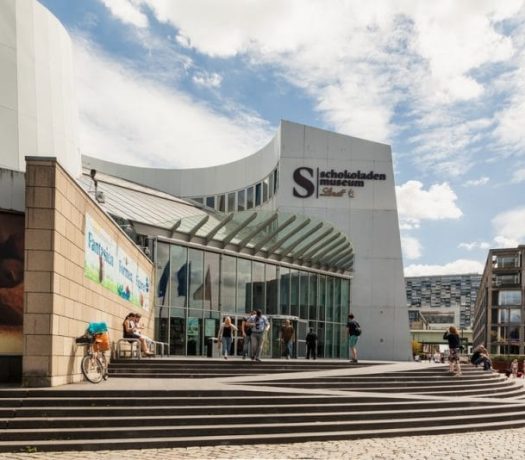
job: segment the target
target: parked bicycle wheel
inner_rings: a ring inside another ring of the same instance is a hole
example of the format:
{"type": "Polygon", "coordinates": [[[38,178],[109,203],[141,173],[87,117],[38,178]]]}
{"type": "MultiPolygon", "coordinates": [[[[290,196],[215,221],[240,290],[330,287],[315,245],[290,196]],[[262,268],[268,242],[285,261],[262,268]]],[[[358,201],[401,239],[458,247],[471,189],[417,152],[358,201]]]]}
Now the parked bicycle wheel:
{"type": "Polygon", "coordinates": [[[93,383],[99,383],[103,379],[106,372],[104,364],[97,357],[93,355],[87,355],[83,357],[81,364],[81,369],[83,374],[87,380],[93,383]]]}
{"type": "Polygon", "coordinates": [[[99,356],[99,358],[101,362],[103,365],[103,379],[106,380],[107,380],[109,376],[108,373],[108,365],[106,357],[104,353],[100,353],[99,356]]]}

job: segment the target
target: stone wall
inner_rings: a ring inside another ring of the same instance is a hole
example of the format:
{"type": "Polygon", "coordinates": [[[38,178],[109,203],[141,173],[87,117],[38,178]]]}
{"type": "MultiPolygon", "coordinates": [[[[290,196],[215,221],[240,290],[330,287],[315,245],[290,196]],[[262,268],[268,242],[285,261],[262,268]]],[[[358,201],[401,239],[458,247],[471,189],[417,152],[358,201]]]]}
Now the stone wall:
{"type": "MultiPolygon", "coordinates": [[[[110,338],[112,342],[122,337],[122,320],[130,310],[142,313],[147,336],[153,337],[153,307],[148,311],[139,308],[84,276],[85,214],[89,214],[118,245],[124,249],[131,259],[137,260],[141,269],[153,279],[153,264],[115,223],[57,162],[55,158],[28,157],[26,173],[25,275],[23,386],[54,386],[82,380],[80,361],[86,349],[75,345],[75,338],[83,334],[89,322],[105,321],[110,329],[110,338]]],[[[152,296],[148,305],[154,305],[152,296]]]]}

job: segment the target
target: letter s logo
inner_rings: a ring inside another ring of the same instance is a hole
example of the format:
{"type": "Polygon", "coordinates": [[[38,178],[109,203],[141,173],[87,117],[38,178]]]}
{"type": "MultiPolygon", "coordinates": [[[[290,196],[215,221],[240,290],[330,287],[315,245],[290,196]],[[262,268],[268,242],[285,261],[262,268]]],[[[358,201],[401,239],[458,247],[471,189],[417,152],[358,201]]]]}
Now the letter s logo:
{"type": "Polygon", "coordinates": [[[304,191],[299,188],[299,192],[295,186],[293,189],[293,196],[301,198],[307,198],[313,195],[315,191],[315,185],[313,181],[314,173],[313,169],[308,167],[300,167],[295,170],[293,174],[293,178],[296,184],[300,186],[304,191]]]}

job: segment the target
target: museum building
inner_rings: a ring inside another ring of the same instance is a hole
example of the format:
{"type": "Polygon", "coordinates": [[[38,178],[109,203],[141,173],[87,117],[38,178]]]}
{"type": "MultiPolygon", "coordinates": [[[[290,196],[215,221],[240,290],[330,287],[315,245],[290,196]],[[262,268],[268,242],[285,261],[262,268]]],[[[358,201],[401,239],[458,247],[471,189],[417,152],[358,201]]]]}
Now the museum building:
{"type": "MultiPolygon", "coordinates": [[[[360,341],[360,359],[409,360],[411,356],[391,149],[385,145],[282,120],[273,139],[258,151],[235,162],[206,168],[188,169],[145,168],[113,163],[79,154],[70,39],[62,25],[35,0],[7,0],[0,5],[0,17],[8,26],[0,37],[1,59],[6,89],[0,93],[0,192],[0,267],[8,277],[0,277],[0,308],[7,313],[0,327],[9,332],[0,343],[0,358],[13,370],[21,360],[20,372],[26,385],[57,384],[80,380],[77,363],[82,351],[74,349],[74,338],[82,333],[88,321],[107,321],[113,341],[122,336],[121,322],[127,311],[141,311],[147,323],[147,333],[168,344],[172,355],[207,356],[210,339],[216,336],[221,319],[228,314],[238,325],[249,311],[259,308],[270,318],[271,326],[264,353],[265,357],[280,357],[278,333],[283,320],[292,320],[296,330],[296,356],[304,354],[304,339],[310,326],[319,334],[319,355],[326,358],[348,358],[345,323],[351,310],[364,329],[360,341]]],[[[242,345],[236,339],[234,352],[242,345]]]]}

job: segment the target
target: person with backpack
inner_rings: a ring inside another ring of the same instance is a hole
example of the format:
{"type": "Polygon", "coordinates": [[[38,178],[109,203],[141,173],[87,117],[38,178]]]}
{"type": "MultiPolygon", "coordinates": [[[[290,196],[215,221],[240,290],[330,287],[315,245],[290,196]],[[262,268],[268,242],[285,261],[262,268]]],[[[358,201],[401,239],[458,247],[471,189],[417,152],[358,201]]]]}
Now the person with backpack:
{"type": "Polygon", "coordinates": [[[460,360],[459,356],[461,343],[459,335],[457,330],[454,326],[450,326],[443,336],[443,340],[447,340],[449,348],[449,354],[448,358],[449,364],[449,372],[454,374],[456,376],[460,376],[462,375],[461,371],[460,360]]]}
{"type": "Polygon", "coordinates": [[[361,334],[361,328],[359,324],[355,319],[354,315],[352,313],[348,315],[347,330],[348,328],[348,346],[352,357],[349,361],[353,363],[358,363],[357,356],[357,346],[358,338],[361,334]]]}

